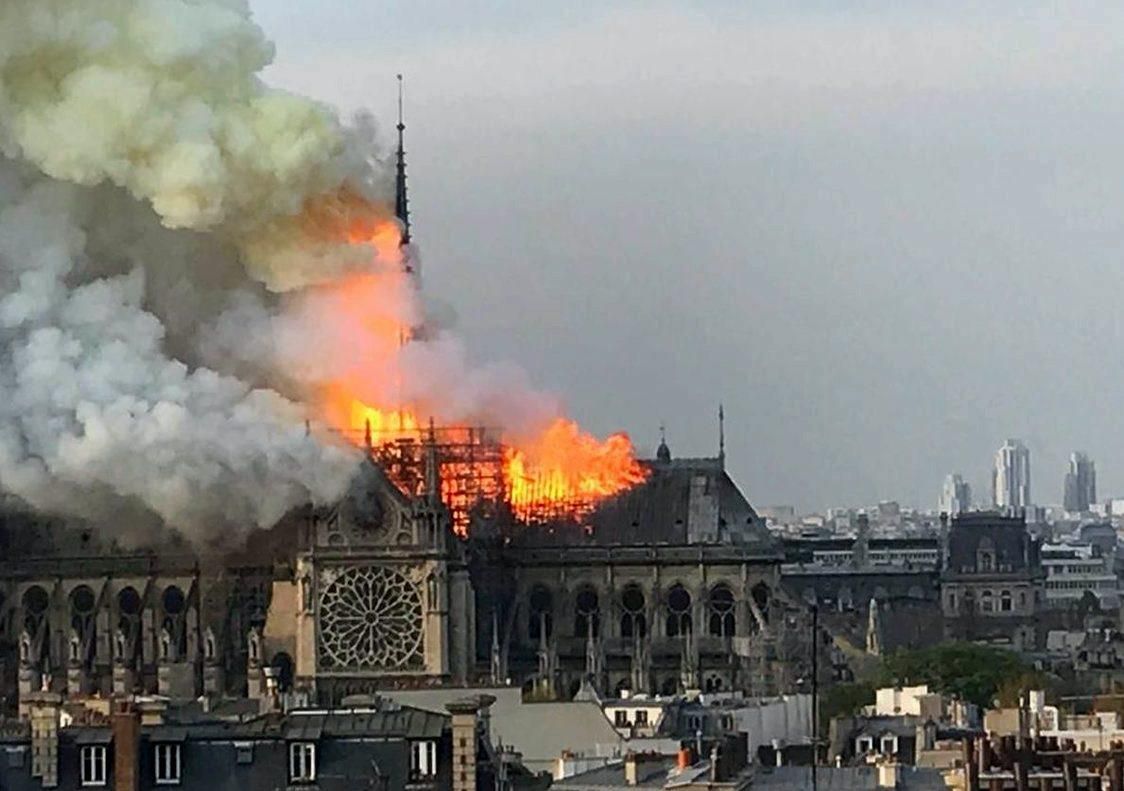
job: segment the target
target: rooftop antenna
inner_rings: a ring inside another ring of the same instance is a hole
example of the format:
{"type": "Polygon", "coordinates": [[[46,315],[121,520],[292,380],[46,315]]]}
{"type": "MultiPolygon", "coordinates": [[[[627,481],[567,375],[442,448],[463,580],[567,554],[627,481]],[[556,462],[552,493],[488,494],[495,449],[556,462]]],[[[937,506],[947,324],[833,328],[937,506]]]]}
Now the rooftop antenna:
{"type": "Polygon", "coordinates": [[[400,246],[408,245],[411,241],[406,179],[406,168],[404,146],[404,132],[405,128],[403,110],[403,76],[400,72],[397,76],[398,86],[398,121],[397,125],[398,137],[396,181],[395,215],[401,222],[403,227],[400,239],[400,246]]]}

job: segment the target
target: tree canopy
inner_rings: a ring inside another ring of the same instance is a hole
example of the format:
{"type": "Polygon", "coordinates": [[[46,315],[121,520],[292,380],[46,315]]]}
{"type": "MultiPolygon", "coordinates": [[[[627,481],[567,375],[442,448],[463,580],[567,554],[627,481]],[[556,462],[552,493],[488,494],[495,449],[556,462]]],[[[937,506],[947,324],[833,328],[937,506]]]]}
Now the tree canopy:
{"type": "Polygon", "coordinates": [[[927,684],[932,691],[954,696],[983,707],[990,707],[997,698],[1002,705],[1015,705],[1020,690],[1035,687],[1041,687],[1045,679],[1015,653],[1001,648],[961,642],[947,642],[927,648],[901,650],[883,658],[877,680],[878,686],[927,684]]]}

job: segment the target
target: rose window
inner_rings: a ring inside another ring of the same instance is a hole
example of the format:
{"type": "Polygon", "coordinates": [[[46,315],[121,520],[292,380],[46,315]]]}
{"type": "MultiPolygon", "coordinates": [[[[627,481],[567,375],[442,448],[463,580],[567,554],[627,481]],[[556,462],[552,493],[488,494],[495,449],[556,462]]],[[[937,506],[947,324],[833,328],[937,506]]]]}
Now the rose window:
{"type": "Polygon", "coordinates": [[[420,664],[422,659],[422,601],[417,586],[401,573],[385,567],[373,566],[349,569],[327,585],[320,600],[320,648],[321,660],[325,667],[377,669],[398,669],[420,664]]]}

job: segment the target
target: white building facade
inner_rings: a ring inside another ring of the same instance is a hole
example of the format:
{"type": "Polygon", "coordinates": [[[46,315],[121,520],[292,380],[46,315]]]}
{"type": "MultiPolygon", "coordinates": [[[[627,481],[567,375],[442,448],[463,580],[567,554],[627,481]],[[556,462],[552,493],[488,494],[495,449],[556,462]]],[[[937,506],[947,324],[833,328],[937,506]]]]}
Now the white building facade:
{"type": "Polygon", "coordinates": [[[1023,511],[1031,505],[1030,451],[1019,439],[1009,439],[996,453],[993,474],[993,502],[996,507],[1006,510],[1023,511]]]}
{"type": "Polygon", "coordinates": [[[1045,597],[1047,606],[1063,606],[1079,600],[1088,592],[1096,596],[1102,607],[1112,609],[1119,606],[1118,585],[1111,558],[1099,556],[1090,544],[1044,544],[1041,550],[1041,561],[1045,574],[1045,597]]]}

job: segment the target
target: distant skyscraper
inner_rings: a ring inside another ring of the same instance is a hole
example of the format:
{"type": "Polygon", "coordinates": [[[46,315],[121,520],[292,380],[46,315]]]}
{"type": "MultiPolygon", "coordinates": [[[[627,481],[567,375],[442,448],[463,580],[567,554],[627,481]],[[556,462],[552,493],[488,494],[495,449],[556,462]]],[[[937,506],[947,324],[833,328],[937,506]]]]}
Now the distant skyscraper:
{"type": "Polygon", "coordinates": [[[953,473],[946,476],[939,502],[939,512],[951,515],[959,514],[969,510],[971,506],[971,491],[970,487],[959,474],[953,473]]]}
{"type": "Polygon", "coordinates": [[[993,474],[993,504],[1000,509],[1021,511],[1031,505],[1030,482],[1030,454],[1028,449],[1019,439],[1008,439],[1006,443],[996,452],[993,474]]]}
{"type": "Polygon", "coordinates": [[[1068,473],[1065,477],[1064,488],[1064,506],[1066,511],[1078,513],[1088,511],[1091,505],[1096,502],[1096,476],[1094,463],[1084,452],[1076,452],[1071,454],[1068,473]]]}

